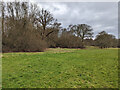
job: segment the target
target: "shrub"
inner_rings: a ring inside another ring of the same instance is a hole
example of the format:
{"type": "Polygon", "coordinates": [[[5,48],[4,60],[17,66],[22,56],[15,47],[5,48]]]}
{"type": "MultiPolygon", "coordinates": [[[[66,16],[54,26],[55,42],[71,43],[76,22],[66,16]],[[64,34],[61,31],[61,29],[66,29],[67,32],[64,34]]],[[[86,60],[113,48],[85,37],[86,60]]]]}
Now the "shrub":
{"type": "Polygon", "coordinates": [[[95,41],[96,46],[100,47],[101,48],[106,48],[113,47],[117,47],[117,40],[114,35],[109,34],[104,31],[101,32],[96,36],[95,41]]]}
{"type": "Polygon", "coordinates": [[[62,48],[82,48],[82,43],[80,38],[73,35],[68,34],[64,34],[59,38],[58,42],[58,46],[62,48]]]}
{"type": "Polygon", "coordinates": [[[8,33],[8,32],[3,35],[3,38],[2,43],[3,47],[2,48],[3,52],[29,52],[40,51],[44,51],[45,48],[47,48],[47,45],[45,41],[43,40],[41,40],[41,38],[38,31],[37,31],[29,26],[28,26],[29,28],[22,30],[21,28],[10,30],[10,33],[8,33]]]}

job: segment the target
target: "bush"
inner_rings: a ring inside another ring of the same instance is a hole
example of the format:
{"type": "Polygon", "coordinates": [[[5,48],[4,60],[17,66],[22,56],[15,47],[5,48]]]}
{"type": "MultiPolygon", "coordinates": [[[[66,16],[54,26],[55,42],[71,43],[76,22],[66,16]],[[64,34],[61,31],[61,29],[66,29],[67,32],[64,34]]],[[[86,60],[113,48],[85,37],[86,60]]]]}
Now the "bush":
{"type": "Polygon", "coordinates": [[[92,39],[85,39],[84,42],[85,45],[88,46],[94,46],[95,44],[94,40],[92,39]]]}
{"type": "Polygon", "coordinates": [[[48,46],[48,47],[52,48],[56,48],[57,47],[58,37],[58,31],[57,33],[55,32],[53,33],[47,37],[46,41],[48,46]]]}
{"type": "Polygon", "coordinates": [[[47,48],[47,43],[43,40],[41,40],[41,38],[38,31],[37,31],[29,26],[28,27],[25,31],[25,29],[22,30],[22,28],[18,28],[17,30],[15,29],[10,30],[10,32],[4,33],[2,40],[2,44],[3,46],[2,48],[3,52],[29,52],[40,51],[44,51],[45,48],[47,48]]]}
{"type": "Polygon", "coordinates": [[[47,44],[44,40],[38,39],[33,39],[31,37],[28,43],[28,46],[27,51],[34,51],[32,52],[37,51],[44,51],[47,46],[47,44]]]}
{"type": "Polygon", "coordinates": [[[114,35],[109,34],[104,31],[101,32],[96,36],[95,41],[96,46],[101,47],[99,48],[104,48],[117,47],[118,42],[117,41],[117,40],[114,35]]]}
{"type": "Polygon", "coordinates": [[[59,38],[58,42],[58,46],[62,48],[82,48],[82,43],[80,38],[73,35],[68,34],[64,34],[59,38]]]}

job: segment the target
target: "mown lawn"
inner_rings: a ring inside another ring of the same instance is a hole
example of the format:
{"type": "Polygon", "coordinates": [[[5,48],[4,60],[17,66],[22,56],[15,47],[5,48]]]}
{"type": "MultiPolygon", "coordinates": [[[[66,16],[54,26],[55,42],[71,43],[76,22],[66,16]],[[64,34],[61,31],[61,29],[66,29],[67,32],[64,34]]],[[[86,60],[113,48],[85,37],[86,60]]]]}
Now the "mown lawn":
{"type": "Polygon", "coordinates": [[[117,88],[118,86],[118,49],[99,49],[95,48],[83,49],[62,49],[58,48],[56,49],[48,49],[44,52],[40,52],[22,53],[24,52],[16,53],[4,53],[2,57],[2,87],[5,88],[94,88],[117,88]]]}

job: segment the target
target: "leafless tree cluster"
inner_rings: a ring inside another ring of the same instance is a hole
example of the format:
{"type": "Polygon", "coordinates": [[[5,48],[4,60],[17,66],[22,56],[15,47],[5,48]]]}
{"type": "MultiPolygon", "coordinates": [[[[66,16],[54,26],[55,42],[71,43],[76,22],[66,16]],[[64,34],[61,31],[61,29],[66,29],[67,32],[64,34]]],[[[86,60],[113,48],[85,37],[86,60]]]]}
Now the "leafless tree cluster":
{"type": "Polygon", "coordinates": [[[47,44],[45,40],[50,34],[54,32],[58,32],[58,29],[60,24],[58,23],[57,22],[50,13],[49,11],[42,9],[41,11],[39,8],[36,4],[32,4],[27,2],[6,2],[8,3],[3,2],[1,3],[2,9],[2,36],[3,38],[2,43],[3,47],[3,51],[43,51],[47,46],[47,44]]]}
{"type": "Polygon", "coordinates": [[[96,45],[100,47],[112,47],[116,47],[117,46],[115,37],[113,35],[109,35],[105,32],[99,33],[94,41],[92,38],[93,36],[93,31],[92,27],[86,24],[69,25],[68,28],[63,28],[61,27],[61,23],[58,22],[49,11],[42,9],[41,9],[36,5],[38,4],[34,4],[27,2],[1,2],[1,4],[2,12],[1,10],[2,16],[1,15],[2,23],[2,44],[3,52],[16,51],[44,51],[45,48],[50,47],[54,47],[73,48],[82,48],[86,46],[84,45],[96,45]],[[109,46],[107,44],[108,41],[112,43],[110,44],[109,45],[109,46]]]}

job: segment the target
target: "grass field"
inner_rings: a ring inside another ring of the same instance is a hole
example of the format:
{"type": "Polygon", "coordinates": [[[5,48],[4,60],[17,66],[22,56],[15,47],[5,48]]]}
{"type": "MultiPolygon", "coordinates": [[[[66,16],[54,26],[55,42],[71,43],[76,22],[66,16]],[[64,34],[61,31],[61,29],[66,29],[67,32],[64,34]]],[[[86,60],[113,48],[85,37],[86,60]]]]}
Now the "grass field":
{"type": "Polygon", "coordinates": [[[59,49],[61,48],[51,49],[53,48],[48,49],[44,52],[37,52],[25,53],[21,52],[17,53],[4,53],[2,57],[2,87],[5,88],[94,88],[117,88],[118,86],[118,49],[104,49],[92,48],[93,47],[86,49],[59,49]]]}

